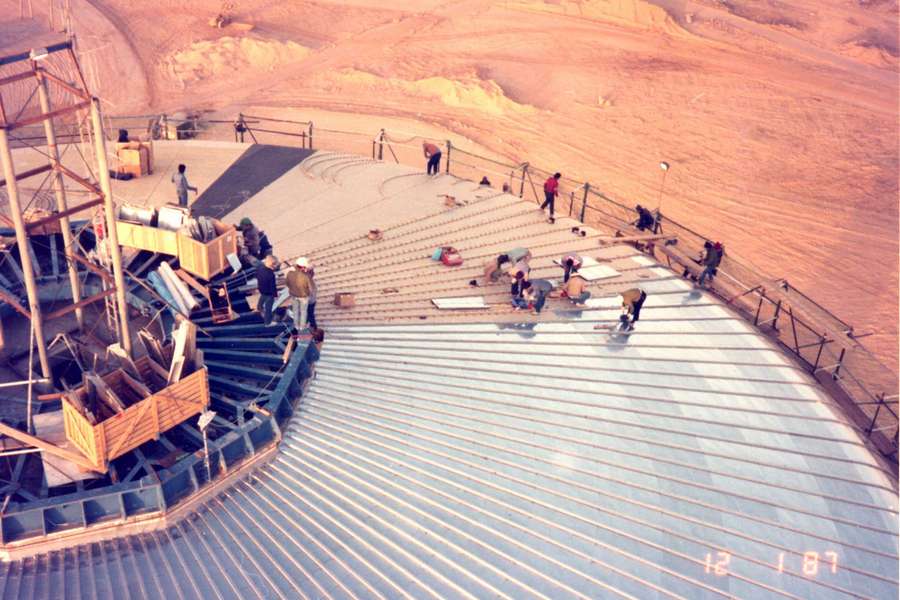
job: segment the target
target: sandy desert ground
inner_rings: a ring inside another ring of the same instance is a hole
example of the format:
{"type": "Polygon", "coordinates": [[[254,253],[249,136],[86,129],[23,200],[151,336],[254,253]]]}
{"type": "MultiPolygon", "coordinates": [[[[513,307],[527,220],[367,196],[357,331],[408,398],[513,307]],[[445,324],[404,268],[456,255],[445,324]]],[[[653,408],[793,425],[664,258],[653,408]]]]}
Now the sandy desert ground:
{"type": "MultiPolygon", "coordinates": [[[[236,25],[216,30],[207,23],[220,9],[219,1],[70,0],[86,70],[111,114],[207,108],[229,116],[249,106],[329,111],[325,127],[395,116],[457,133],[509,160],[530,162],[591,183],[614,198],[655,206],[658,201],[661,159],[671,163],[662,207],[667,215],[725,242],[729,252],[772,276],[782,276],[870,336],[865,340],[896,372],[898,326],[898,0],[654,0],[465,0],[238,1],[235,10],[236,25]]],[[[46,3],[32,0],[38,20],[18,21],[19,0],[0,0],[0,46],[30,45],[46,32],[46,3]]]]}

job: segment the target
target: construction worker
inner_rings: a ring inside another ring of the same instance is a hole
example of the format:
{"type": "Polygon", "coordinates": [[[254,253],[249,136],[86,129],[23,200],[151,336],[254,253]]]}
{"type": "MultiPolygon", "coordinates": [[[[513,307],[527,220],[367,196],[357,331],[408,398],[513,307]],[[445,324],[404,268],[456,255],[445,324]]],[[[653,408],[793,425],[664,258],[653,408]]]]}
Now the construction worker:
{"type": "Polygon", "coordinates": [[[532,283],[524,279],[524,277],[516,277],[511,288],[511,303],[515,310],[519,310],[527,308],[529,305],[529,301],[526,296],[526,292],[532,283]]]}
{"type": "Polygon", "coordinates": [[[479,186],[491,187],[491,183],[487,176],[483,176],[480,182],[479,181],[479,186]]]}
{"type": "Polygon", "coordinates": [[[439,174],[440,168],[440,164],[442,153],[440,148],[436,145],[424,140],[422,146],[424,155],[427,160],[427,174],[430,175],[434,174],[435,175],[439,174]]]}
{"type": "Polygon", "coordinates": [[[298,332],[306,328],[307,322],[310,299],[313,285],[308,273],[309,261],[307,257],[300,257],[295,262],[295,268],[287,274],[286,282],[292,302],[292,310],[294,317],[294,329],[298,332]]]}
{"type": "Polygon", "coordinates": [[[484,272],[485,284],[496,283],[503,274],[503,267],[509,260],[507,255],[503,254],[495,258],[488,259],[484,264],[484,272]]]}
{"type": "MultiPolygon", "coordinates": [[[[704,270],[700,275],[698,281],[698,285],[702,287],[707,278],[712,279],[715,275],[722,258],[720,250],[710,241],[704,242],[704,253],[700,263],[704,266],[704,270]]],[[[719,248],[722,248],[719,243],[719,248]]]]}
{"type": "Polygon", "coordinates": [[[632,288],[622,292],[622,313],[619,320],[623,323],[625,331],[631,331],[634,327],[634,323],[639,320],[640,311],[647,296],[646,292],[638,288],[632,288]]]}
{"type": "Polygon", "coordinates": [[[635,206],[635,210],[638,214],[638,219],[633,223],[640,231],[652,231],[655,225],[656,220],[652,213],[647,209],[638,204],[635,206]]]}
{"type": "Polygon", "coordinates": [[[307,265],[304,269],[310,281],[310,293],[307,308],[307,321],[312,331],[316,331],[318,330],[315,313],[317,298],[317,286],[315,280],[314,270],[307,258],[307,265]]]}
{"type": "Polygon", "coordinates": [[[587,290],[587,281],[581,275],[576,272],[571,276],[566,284],[564,291],[564,295],[575,305],[583,305],[591,297],[591,292],[587,290]]]}
{"type": "Polygon", "coordinates": [[[498,257],[498,261],[502,256],[506,256],[509,262],[508,273],[511,278],[517,273],[521,271],[527,276],[530,271],[530,261],[532,257],[532,253],[529,249],[521,247],[517,247],[508,251],[500,257],[498,257]]]}
{"type": "Polygon", "coordinates": [[[571,274],[579,269],[583,263],[583,259],[578,254],[570,253],[563,256],[560,263],[564,270],[564,276],[563,283],[568,282],[571,274]]]}
{"type": "Polygon", "coordinates": [[[555,200],[558,195],[559,184],[559,180],[561,177],[561,173],[557,172],[546,180],[544,184],[545,202],[540,206],[541,210],[549,206],[549,222],[554,224],[554,204],[555,200]]]}
{"type": "Polygon", "coordinates": [[[185,174],[187,165],[179,164],[176,173],[172,175],[171,181],[175,184],[179,206],[186,207],[188,206],[188,191],[193,191],[195,194],[198,193],[198,189],[190,185],[187,180],[185,174]]]}
{"type": "Polygon", "coordinates": [[[259,231],[249,218],[245,217],[240,220],[238,228],[242,233],[243,237],[244,247],[247,253],[254,258],[259,258],[260,254],[260,236],[259,231]]]}
{"type": "Polygon", "coordinates": [[[268,255],[256,271],[256,276],[258,284],[258,289],[260,296],[257,308],[263,319],[265,325],[269,325],[272,320],[274,299],[277,295],[277,288],[275,270],[279,261],[273,256],[268,255]]]}
{"type": "Polygon", "coordinates": [[[535,314],[540,314],[547,298],[553,289],[553,285],[548,279],[535,279],[528,282],[531,285],[526,286],[524,296],[533,307],[535,314]]]}

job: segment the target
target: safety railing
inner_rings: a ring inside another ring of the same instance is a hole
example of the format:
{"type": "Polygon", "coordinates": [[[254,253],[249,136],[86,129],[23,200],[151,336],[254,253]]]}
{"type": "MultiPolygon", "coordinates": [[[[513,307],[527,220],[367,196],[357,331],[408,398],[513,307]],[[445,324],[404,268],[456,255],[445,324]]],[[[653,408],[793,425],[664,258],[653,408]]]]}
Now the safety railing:
{"type": "MultiPolygon", "coordinates": [[[[821,382],[831,390],[852,422],[893,463],[897,463],[898,417],[897,374],[879,361],[854,337],[851,326],[782,279],[767,277],[730,254],[726,251],[711,290],[791,353],[821,382]]],[[[366,132],[323,128],[310,122],[239,113],[234,120],[193,121],[190,127],[182,126],[182,131],[207,138],[221,139],[233,136],[235,141],[299,146],[358,155],[368,155],[374,160],[424,167],[423,136],[382,129],[366,132]]],[[[442,149],[442,171],[476,183],[486,176],[492,185],[535,203],[544,202],[543,183],[553,172],[526,163],[517,163],[489,157],[460,148],[449,140],[441,142],[427,139],[442,149]]],[[[632,204],[604,193],[597,185],[563,176],[554,211],[611,233],[631,231],[637,215],[632,204]]],[[[654,232],[675,235],[680,252],[692,256],[699,256],[708,237],[657,212],[654,232]]],[[[171,122],[165,116],[149,122],[146,117],[110,118],[111,123],[142,122],[148,134],[170,130],[154,124],[171,122]]]]}

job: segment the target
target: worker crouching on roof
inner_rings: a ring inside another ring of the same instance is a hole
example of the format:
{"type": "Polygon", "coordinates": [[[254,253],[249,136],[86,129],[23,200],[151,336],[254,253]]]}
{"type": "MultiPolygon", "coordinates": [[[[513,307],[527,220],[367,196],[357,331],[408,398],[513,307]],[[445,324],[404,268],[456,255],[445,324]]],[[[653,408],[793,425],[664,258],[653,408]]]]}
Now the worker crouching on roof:
{"type": "Polygon", "coordinates": [[[638,288],[632,288],[622,292],[622,313],[619,320],[625,325],[624,330],[633,330],[635,322],[639,320],[640,311],[647,296],[646,292],[638,288]]]}
{"type": "Polygon", "coordinates": [[[543,308],[547,298],[553,289],[553,285],[548,279],[536,279],[529,281],[530,285],[526,288],[524,296],[533,307],[535,313],[539,315],[543,308]]]}
{"type": "Polygon", "coordinates": [[[526,278],[530,270],[530,261],[532,257],[532,253],[528,248],[518,247],[510,250],[498,257],[498,263],[505,255],[508,265],[507,272],[511,278],[515,277],[516,273],[521,272],[525,272],[526,278]]]}
{"type": "Polygon", "coordinates": [[[582,257],[573,253],[569,253],[562,257],[560,264],[561,264],[564,270],[564,276],[563,283],[568,282],[571,274],[581,268],[583,261],[582,257]]]}
{"type": "Polygon", "coordinates": [[[587,281],[581,275],[576,272],[567,281],[564,290],[565,294],[572,303],[576,305],[584,305],[591,296],[591,292],[587,290],[587,281]]]}
{"type": "Polygon", "coordinates": [[[308,320],[311,327],[316,328],[315,315],[315,285],[309,271],[310,263],[306,257],[301,257],[296,260],[294,269],[287,274],[286,282],[292,301],[292,309],[294,316],[294,329],[298,332],[306,328],[308,320]]]}
{"type": "Polygon", "coordinates": [[[243,245],[245,251],[248,255],[258,259],[261,256],[260,235],[258,228],[254,225],[250,219],[245,217],[239,223],[238,228],[241,232],[243,237],[243,245]]]}
{"type": "Polygon", "coordinates": [[[508,257],[505,255],[501,255],[496,258],[491,258],[484,263],[484,272],[485,284],[495,283],[503,276],[503,267],[508,261],[508,257]]]}
{"type": "Polygon", "coordinates": [[[275,270],[277,266],[278,262],[275,257],[270,255],[265,258],[262,263],[257,269],[256,274],[258,285],[258,289],[260,296],[257,309],[263,318],[264,324],[268,326],[272,320],[274,299],[277,295],[277,288],[275,270]]]}

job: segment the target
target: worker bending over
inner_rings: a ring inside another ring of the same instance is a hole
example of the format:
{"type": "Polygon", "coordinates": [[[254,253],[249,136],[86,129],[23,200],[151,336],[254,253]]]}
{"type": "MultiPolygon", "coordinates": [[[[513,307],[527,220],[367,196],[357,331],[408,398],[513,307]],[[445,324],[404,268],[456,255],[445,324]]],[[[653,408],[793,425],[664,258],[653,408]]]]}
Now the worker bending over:
{"type": "Polygon", "coordinates": [[[568,282],[572,272],[577,272],[577,270],[581,268],[583,261],[582,257],[574,253],[570,253],[563,256],[560,263],[564,270],[564,276],[563,283],[568,282]]]}
{"type": "Polygon", "coordinates": [[[533,306],[534,313],[539,315],[543,308],[547,298],[553,289],[553,284],[548,279],[534,279],[529,282],[524,295],[529,305],[533,306]]]}
{"type": "Polygon", "coordinates": [[[625,331],[634,330],[634,323],[639,320],[640,313],[642,306],[646,299],[647,295],[644,291],[638,288],[632,288],[622,292],[622,313],[619,320],[623,323],[625,331]]]}
{"type": "Polygon", "coordinates": [[[442,153],[440,148],[436,145],[427,141],[422,141],[423,153],[427,161],[427,174],[430,175],[434,174],[435,175],[439,174],[440,168],[440,164],[442,153]]]}

